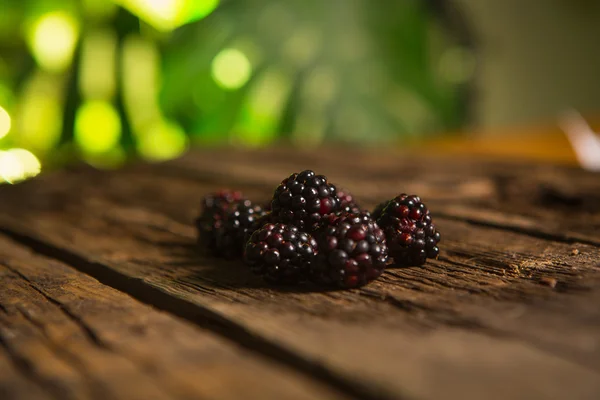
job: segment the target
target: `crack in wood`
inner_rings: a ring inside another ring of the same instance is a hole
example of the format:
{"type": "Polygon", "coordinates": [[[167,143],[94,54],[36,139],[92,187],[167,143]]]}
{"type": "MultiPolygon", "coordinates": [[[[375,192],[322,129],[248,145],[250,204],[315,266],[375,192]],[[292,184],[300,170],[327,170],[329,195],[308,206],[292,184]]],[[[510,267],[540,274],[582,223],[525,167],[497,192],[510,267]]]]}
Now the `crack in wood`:
{"type": "MultiPolygon", "coordinates": [[[[109,393],[97,382],[93,378],[93,376],[83,362],[75,355],[64,349],[52,339],[43,323],[34,317],[28,310],[20,306],[16,306],[21,315],[41,332],[46,341],[48,346],[56,356],[60,358],[67,363],[73,366],[83,377],[92,398],[99,400],[105,399],[109,397],[109,393]]],[[[30,282],[29,286],[35,289],[30,282]]],[[[19,276],[23,278],[21,274],[19,276]]]]}
{"type": "Polygon", "coordinates": [[[17,275],[27,283],[31,289],[35,291],[45,298],[49,302],[54,305],[72,321],[78,326],[79,326],[87,338],[93,344],[102,349],[111,350],[108,345],[101,340],[91,327],[88,326],[81,318],[74,314],[63,304],[57,300],[51,297],[29,280],[30,279],[14,268],[8,265],[5,265],[6,268],[17,275]]]}
{"type": "Polygon", "coordinates": [[[600,247],[600,241],[585,238],[579,235],[567,234],[560,235],[527,228],[514,225],[502,224],[493,221],[489,221],[466,217],[445,212],[440,212],[436,212],[436,217],[441,218],[464,222],[473,225],[503,230],[530,236],[536,238],[569,244],[585,244],[597,247],[600,247]]]}

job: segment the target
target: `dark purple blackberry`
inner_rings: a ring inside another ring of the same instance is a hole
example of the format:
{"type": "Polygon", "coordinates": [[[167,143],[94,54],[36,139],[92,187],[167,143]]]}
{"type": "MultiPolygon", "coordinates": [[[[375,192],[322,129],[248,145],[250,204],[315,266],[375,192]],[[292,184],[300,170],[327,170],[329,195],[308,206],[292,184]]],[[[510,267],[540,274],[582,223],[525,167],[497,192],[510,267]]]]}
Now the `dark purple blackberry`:
{"type": "Polygon", "coordinates": [[[243,200],[243,196],[242,192],[238,191],[233,191],[224,189],[217,192],[209,194],[203,197],[202,202],[202,210],[212,209],[217,208],[221,209],[226,207],[228,205],[243,200]]]}
{"type": "Polygon", "coordinates": [[[346,189],[337,187],[337,195],[340,200],[340,211],[344,212],[353,213],[361,213],[361,207],[357,203],[352,194],[346,189]]]}
{"type": "Polygon", "coordinates": [[[348,288],[360,286],[374,280],[379,277],[385,268],[388,259],[386,242],[384,233],[368,214],[343,213],[339,215],[331,214],[323,219],[316,236],[319,247],[319,254],[311,272],[311,279],[317,283],[348,288]]]}
{"type": "Polygon", "coordinates": [[[261,206],[252,204],[250,200],[244,200],[239,202],[231,204],[229,208],[224,212],[221,225],[214,231],[215,241],[215,245],[213,250],[216,255],[231,258],[238,257],[242,255],[246,238],[249,231],[253,229],[256,221],[265,215],[261,206]]]}
{"type": "Polygon", "coordinates": [[[306,170],[299,173],[294,173],[284,180],[280,184],[275,191],[272,201],[272,212],[274,219],[280,222],[297,226],[300,230],[307,231],[311,231],[315,229],[323,216],[338,211],[340,206],[340,201],[337,195],[337,191],[335,186],[329,183],[326,177],[322,175],[316,175],[312,170],[306,170]]]}
{"type": "Polygon", "coordinates": [[[395,264],[402,266],[414,266],[424,264],[427,258],[436,258],[439,254],[438,242],[440,241],[440,234],[434,225],[429,211],[418,196],[401,194],[388,202],[377,220],[378,225],[384,230],[389,248],[390,256],[394,258],[395,264]]]}
{"type": "Polygon", "coordinates": [[[306,280],[317,252],[317,243],[310,234],[302,232],[295,226],[278,223],[278,224],[269,223],[253,233],[245,246],[244,259],[254,273],[262,276],[267,282],[278,284],[293,284],[300,283],[306,280]]]}
{"type": "Polygon", "coordinates": [[[216,230],[222,226],[223,222],[223,217],[226,211],[235,203],[242,201],[242,193],[238,191],[221,190],[221,191],[209,194],[203,197],[201,205],[201,209],[200,216],[194,221],[198,231],[198,240],[201,246],[211,249],[216,248],[216,230]]]}

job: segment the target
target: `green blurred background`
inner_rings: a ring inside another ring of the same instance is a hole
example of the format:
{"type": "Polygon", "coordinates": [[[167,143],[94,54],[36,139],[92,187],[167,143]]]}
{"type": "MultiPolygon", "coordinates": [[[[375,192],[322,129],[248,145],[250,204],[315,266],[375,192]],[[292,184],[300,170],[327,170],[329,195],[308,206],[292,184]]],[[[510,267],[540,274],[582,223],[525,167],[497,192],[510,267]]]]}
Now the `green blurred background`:
{"type": "Polygon", "coordinates": [[[501,2],[487,0],[0,0],[0,181],[11,183],[37,174],[42,166],[50,169],[79,159],[99,168],[116,168],[132,158],[160,161],[177,157],[191,146],[231,145],[252,147],[284,142],[307,147],[330,141],[364,145],[393,145],[450,135],[472,128],[547,120],[567,106],[596,111],[600,109],[600,90],[591,85],[600,69],[600,52],[592,51],[600,34],[596,17],[600,17],[598,2],[583,0],[508,0],[501,2]]]}
{"type": "Polygon", "coordinates": [[[1,0],[0,25],[0,145],[0,170],[7,182],[37,173],[40,163],[50,167],[80,158],[97,167],[112,168],[135,156],[158,161],[179,156],[190,145],[234,144],[244,146],[260,146],[285,140],[299,146],[314,146],[326,140],[365,143],[393,142],[407,136],[432,134],[458,128],[465,121],[466,87],[474,67],[472,54],[460,26],[433,2],[413,1],[384,2],[378,7],[370,0],[46,0],[1,0]]]}

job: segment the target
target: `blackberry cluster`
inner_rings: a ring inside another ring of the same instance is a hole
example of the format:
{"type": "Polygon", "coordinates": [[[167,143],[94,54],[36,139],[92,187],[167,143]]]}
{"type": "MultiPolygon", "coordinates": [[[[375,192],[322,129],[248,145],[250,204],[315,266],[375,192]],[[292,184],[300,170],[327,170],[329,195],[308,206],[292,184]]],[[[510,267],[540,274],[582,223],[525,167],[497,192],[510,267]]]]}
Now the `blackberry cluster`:
{"type": "Polygon", "coordinates": [[[337,191],[335,186],[329,183],[326,177],[322,175],[316,175],[312,170],[306,170],[299,173],[294,173],[284,180],[281,183],[275,190],[271,205],[274,219],[283,223],[292,224],[304,231],[310,232],[314,230],[323,216],[334,213],[340,209],[340,200],[337,195],[337,191]]]}
{"type": "Polygon", "coordinates": [[[303,282],[307,279],[317,252],[317,244],[310,234],[302,232],[295,226],[281,223],[275,224],[269,223],[253,233],[245,246],[244,259],[253,272],[264,277],[268,282],[280,284],[291,284],[303,282]]]}
{"type": "Polygon", "coordinates": [[[384,230],[390,253],[397,265],[406,266],[415,266],[424,264],[427,258],[436,258],[439,254],[438,244],[440,240],[440,234],[434,225],[429,211],[418,196],[402,194],[387,202],[377,220],[378,225],[384,230]]]}
{"type": "Polygon", "coordinates": [[[366,284],[380,277],[391,257],[398,266],[414,266],[424,264],[428,258],[436,258],[439,253],[440,234],[434,225],[429,211],[418,196],[402,194],[377,206],[372,213],[361,209],[350,192],[330,184],[325,176],[316,174],[310,169],[291,175],[279,184],[268,206],[262,207],[244,198],[240,192],[222,191],[205,196],[201,214],[196,221],[200,242],[216,255],[224,257],[242,257],[253,272],[264,277],[267,282],[278,284],[295,284],[310,281],[322,285],[352,288],[366,284]]]}
{"type": "Polygon", "coordinates": [[[265,214],[261,206],[253,204],[250,200],[244,200],[231,204],[223,214],[220,226],[214,230],[215,245],[213,250],[216,255],[222,256],[228,258],[234,258],[242,255],[247,235],[253,231],[257,223],[265,214]]]}
{"type": "Polygon", "coordinates": [[[370,217],[367,212],[363,214],[351,213],[342,213],[338,215],[331,214],[322,220],[317,236],[317,240],[319,248],[319,254],[311,272],[311,279],[317,283],[349,288],[363,285],[379,277],[383,271],[388,260],[388,251],[384,233],[370,217]]]}
{"type": "Polygon", "coordinates": [[[216,248],[216,231],[223,226],[223,218],[228,209],[234,204],[244,200],[241,192],[237,191],[222,190],[217,192],[206,195],[203,199],[201,205],[201,212],[199,217],[195,220],[195,224],[198,231],[198,238],[201,245],[211,250],[216,248]]]}

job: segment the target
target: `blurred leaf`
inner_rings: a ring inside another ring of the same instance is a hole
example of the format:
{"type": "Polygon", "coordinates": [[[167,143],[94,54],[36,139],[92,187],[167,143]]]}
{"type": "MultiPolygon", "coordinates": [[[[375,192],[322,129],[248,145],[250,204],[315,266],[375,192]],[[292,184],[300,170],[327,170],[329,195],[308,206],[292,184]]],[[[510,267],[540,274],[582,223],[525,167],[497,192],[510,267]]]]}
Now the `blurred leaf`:
{"type": "Polygon", "coordinates": [[[266,134],[273,126],[292,136],[297,143],[307,134],[314,138],[335,138],[349,141],[392,140],[401,135],[415,135],[454,127],[460,121],[458,83],[450,84],[442,78],[438,66],[444,50],[454,47],[453,39],[422,1],[408,0],[375,5],[371,0],[290,0],[283,2],[264,0],[226,1],[203,21],[180,29],[165,48],[164,83],[161,100],[166,112],[175,117],[185,114],[184,127],[193,131],[206,132],[208,127],[236,133],[243,132],[246,143],[265,143],[265,138],[277,138],[266,134]],[[224,49],[234,47],[241,43],[253,50],[253,76],[240,91],[239,97],[221,93],[211,82],[211,65],[224,49]],[[255,68],[258,64],[285,71],[290,89],[282,99],[275,89],[271,94],[276,101],[283,103],[279,108],[278,123],[258,123],[256,119],[248,117],[249,110],[257,109],[254,85],[260,85],[262,69],[255,68]],[[233,126],[229,121],[217,122],[223,118],[234,118],[237,122],[233,126]],[[431,36],[433,31],[445,33],[443,38],[431,36]],[[308,127],[322,131],[308,133],[308,127]]]}

